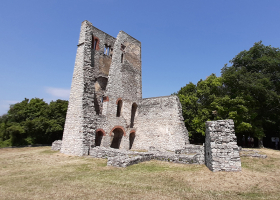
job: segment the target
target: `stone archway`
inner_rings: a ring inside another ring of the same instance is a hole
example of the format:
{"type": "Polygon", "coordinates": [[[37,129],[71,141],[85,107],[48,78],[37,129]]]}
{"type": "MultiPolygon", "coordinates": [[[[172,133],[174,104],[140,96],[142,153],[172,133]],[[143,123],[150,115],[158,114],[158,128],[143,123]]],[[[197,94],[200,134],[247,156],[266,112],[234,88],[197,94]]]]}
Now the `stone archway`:
{"type": "Polygon", "coordinates": [[[105,133],[104,130],[100,129],[98,129],[96,130],[95,139],[95,146],[100,146],[101,144],[101,142],[104,135],[105,137],[105,133]]]}
{"type": "Polygon", "coordinates": [[[113,128],[113,132],[112,130],[110,135],[112,138],[111,146],[110,147],[112,148],[119,149],[120,147],[121,142],[123,137],[125,134],[122,128],[115,128],[114,130],[113,128]]]}

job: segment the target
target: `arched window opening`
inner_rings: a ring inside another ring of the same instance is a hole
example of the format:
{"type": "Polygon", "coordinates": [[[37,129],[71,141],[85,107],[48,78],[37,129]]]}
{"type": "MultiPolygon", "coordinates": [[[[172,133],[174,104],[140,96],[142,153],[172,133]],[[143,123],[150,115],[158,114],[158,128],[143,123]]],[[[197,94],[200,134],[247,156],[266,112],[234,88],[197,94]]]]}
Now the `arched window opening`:
{"type": "Polygon", "coordinates": [[[119,100],[117,104],[117,112],[116,117],[120,117],[122,108],[122,100],[119,100]]]}
{"type": "Polygon", "coordinates": [[[110,54],[110,46],[108,46],[107,49],[107,54],[105,54],[109,56],[110,54]]]}
{"type": "Polygon", "coordinates": [[[126,47],[125,45],[121,44],[121,50],[124,51],[126,47]]]}
{"type": "Polygon", "coordinates": [[[99,46],[98,48],[99,43],[99,39],[97,37],[93,36],[92,36],[92,49],[97,50],[99,50],[99,46]]]}
{"type": "Polygon", "coordinates": [[[102,131],[98,131],[97,133],[96,131],[95,142],[95,146],[100,146],[101,144],[101,143],[103,136],[103,132],[102,131]]]}
{"type": "Polygon", "coordinates": [[[95,51],[96,49],[96,48],[98,40],[96,38],[94,41],[94,46],[93,47],[95,51]]]}
{"type": "Polygon", "coordinates": [[[107,96],[103,96],[103,102],[105,102],[109,101],[109,97],[107,96]]]}
{"type": "Polygon", "coordinates": [[[121,54],[121,63],[123,63],[123,54],[121,54]]]}
{"type": "Polygon", "coordinates": [[[135,137],[135,132],[131,132],[133,133],[130,133],[129,138],[129,149],[131,149],[132,148],[135,137]]]}
{"type": "Polygon", "coordinates": [[[134,124],[134,121],[137,108],[137,104],[135,103],[132,104],[131,113],[131,119],[130,128],[133,128],[134,124]]]}
{"type": "Polygon", "coordinates": [[[119,149],[120,147],[121,141],[124,134],[123,130],[121,128],[117,128],[115,129],[114,129],[111,136],[112,138],[112,142],[110,147],[112,148],[119,149]]]}
{"type": "Polygon", "coordinates": [[[104,55],[108,55],[109,57],[110,53],[110,46],[107,46],[105,43],[104,48],[104,55]]]}

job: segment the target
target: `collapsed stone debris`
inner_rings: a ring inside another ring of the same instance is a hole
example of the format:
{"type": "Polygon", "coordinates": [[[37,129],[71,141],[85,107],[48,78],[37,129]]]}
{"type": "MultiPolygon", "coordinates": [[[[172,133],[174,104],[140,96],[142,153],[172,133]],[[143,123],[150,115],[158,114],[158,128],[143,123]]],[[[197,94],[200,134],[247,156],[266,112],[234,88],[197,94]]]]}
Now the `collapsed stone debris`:
{"type": "Polygon", "coordinates": [[[259,158],[263,158],[263,159],[267,158],[267,155],[263,154],[260,154],[259,151],[255,150],[249,150],[241,149],[240,152],[240,157],[248,157],[259,158]]]}
{"type": "Polygon", "coordinates": [[[52,145],[52,150],[57,151],[59,151],[61,148],[62,141],[61,140],[57,140],[53,142],[52,145]]]}
{"type": "Polygon", "coordinates": [[[167,152],[169,151],[162,152],[155,149],[151,149],[146,152],[131,151],[114,149],[110,148],[100,147],[93,148],[91,152],[90,151],[90,156],[97,158],[103,158],[108,159],[107,165],[109,166],[124,167],[146,161],[155,160],[185,164],[204,164],[204,150],[203,146],[193,145],[187,145],[190,147],[186,149],[179,150],[175,152],[167,152]],[[189,152],[189,148],[195,150],[196,152],[193,151],[189,152]]]}
{"type": "Polygon", "coordinates": [[[208,134],[206,142],[206,148],[189,144],[188,132],[184,124],[181,105],[178,97],[174,95],[162,97],[142,98],[142,79],[141,42],[121,30],[116,38],[115,38],[94,27],[89,21],[83,21],[81,27],[80,36],[78,44],[69,102],[61,147],[60,151],[65,154],[69,154],[78,156],[89,155],[96,157],[108,158],[108,165],[123,167],[146,160],[155,159],[188,164],[192,163],[201,164],[205,163],[212,171],[236,171],[241,170],[240,158],[236,146],[236,138],[234,138],[233,120],[218,121],[213,127],[212,122],[206,123],[208,134]],[[147,152],[135,153],[139,150],[151,150],[147,152]],[[206,160],[204,154],[205,148],[207,153],[206,160]],[[152,151],[153,148],[160,151],[152,151]]]}

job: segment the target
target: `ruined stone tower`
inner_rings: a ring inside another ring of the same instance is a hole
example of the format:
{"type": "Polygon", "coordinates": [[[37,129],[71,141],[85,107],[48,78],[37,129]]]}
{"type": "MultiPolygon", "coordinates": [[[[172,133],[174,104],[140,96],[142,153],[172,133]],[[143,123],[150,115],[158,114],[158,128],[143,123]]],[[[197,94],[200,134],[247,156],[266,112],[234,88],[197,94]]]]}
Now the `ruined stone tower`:
{"type": "Polygon", "coordinates": [[[94,27],[89,21],[82,22],[71,88],[69,103],[65,125],[61,149],[61,153],[76,155],[88,155],[91,149],[97,146],[109,147],[119,149],[147,149],[152,146],[159,149],[172,150],[184,148],[189,143],[188,138],[188,133],[184,125],[182,114],[181,105],[177,96],[171,96],[150,98],[142,99],[141,44],[139,41],[122,31],[115,38],[94,27]]]}

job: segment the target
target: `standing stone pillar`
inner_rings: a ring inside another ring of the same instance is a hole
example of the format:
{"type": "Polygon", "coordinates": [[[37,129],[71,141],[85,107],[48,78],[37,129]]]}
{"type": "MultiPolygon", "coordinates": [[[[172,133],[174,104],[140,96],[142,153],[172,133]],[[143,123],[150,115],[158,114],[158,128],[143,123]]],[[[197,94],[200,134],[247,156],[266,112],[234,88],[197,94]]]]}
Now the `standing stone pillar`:
{"type": "Polygon", "coordinates": [[[61,148],[61,153],[80,156],[84,155],[88,155],[91,143],[92,138],[95,138],[96,122],[96,114],[94,100],[94,94],[95,90],[93,77],[94,77],[93,71],[93,67],[91,66],[92,36],[92,32],[90,28],[92,26],[90,22],[84,21],[81,26],[80,36],[78,45],[73,76],[70,95],[65,124],[61,148]]]}
{"type": "Polygon", "coordinates": [[[208,168],[213,172],[222,171],[241,171],[241,163],[238,146],[237,145],[235,133],[234,128],[234,124],[233,120],[220,120],[216,121],[207,121],[206,124],[205,147],[205,163],[208,168]]]}

